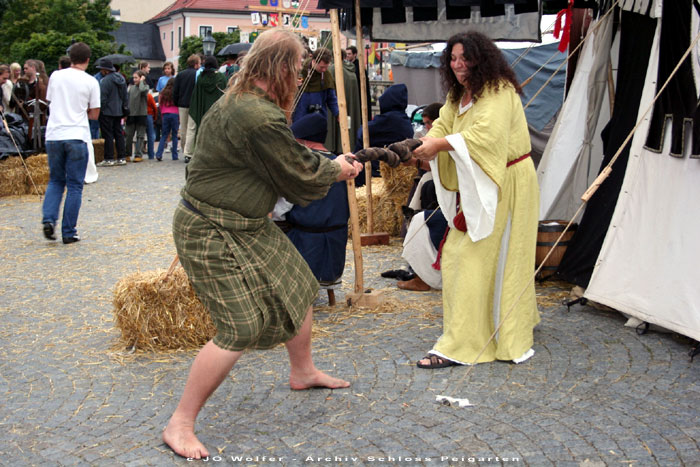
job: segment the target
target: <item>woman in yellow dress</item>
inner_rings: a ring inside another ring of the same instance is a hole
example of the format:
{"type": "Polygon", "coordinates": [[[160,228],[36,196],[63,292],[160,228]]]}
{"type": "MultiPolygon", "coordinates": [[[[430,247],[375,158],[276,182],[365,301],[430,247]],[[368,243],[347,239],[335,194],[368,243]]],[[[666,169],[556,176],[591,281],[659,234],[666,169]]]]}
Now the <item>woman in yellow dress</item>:
{"type": "Polygon", "coordinates": [[[539,194],[534,164],[529,156],[530,140],[524,112],[519,95],[522,91],[512,70],[495,44],[481,33],[469,32],[450,37],[442,58],[441,73],[447,100],[432,128],[414,154],[417,158],[430,161],[439,203],[450,227],[442,246],[440,259],[443,279],[443,333],[427,356],[416,364],[428,369],[501,360],[520,362],[532,357],[533,330],[539,321],[533,277],[538,219],[539,194]],[[489,339],[504,317],[504,321],[491,343],[489,339]]]}

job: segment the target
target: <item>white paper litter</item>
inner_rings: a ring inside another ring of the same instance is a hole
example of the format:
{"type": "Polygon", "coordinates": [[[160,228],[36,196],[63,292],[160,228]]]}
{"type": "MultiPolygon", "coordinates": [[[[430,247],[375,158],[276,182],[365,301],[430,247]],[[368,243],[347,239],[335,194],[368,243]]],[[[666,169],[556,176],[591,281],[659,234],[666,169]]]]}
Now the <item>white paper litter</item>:
{"type": "Polygon", "coordinates": [[[444,405],[456,405],[461,408],[462,407],[468,407],[473,406],[468,399],[453,398],[448,396],[440,395],[436,395],[436,401],[444,405]]]}

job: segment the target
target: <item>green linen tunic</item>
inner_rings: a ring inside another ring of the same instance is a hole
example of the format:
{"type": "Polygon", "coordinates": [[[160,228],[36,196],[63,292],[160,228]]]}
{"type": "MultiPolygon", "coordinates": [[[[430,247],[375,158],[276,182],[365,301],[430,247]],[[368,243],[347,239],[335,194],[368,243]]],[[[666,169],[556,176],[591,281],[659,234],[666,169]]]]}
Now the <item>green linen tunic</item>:
{"type": "Polygon", "coordinates": [[[249,348],[270,348],[293,337],[302,325],[308,308],[318,292],[318,284],[305,261],[284,234],[267,216],[281,195],[294,204],[305,205],[324,196],[341,171],[337,164],[297,143],[288,127],[284,114],[261,90],[240,96],[224,96],[215,103],[203,118],[194,157],[188,168],[188,176],[182,195],[199,213],[178,204],[173,221],[173,233],[178,254],[198,297],[209,311],[217,330],[215,344],[224,349],[237,351],[249,348]]]}

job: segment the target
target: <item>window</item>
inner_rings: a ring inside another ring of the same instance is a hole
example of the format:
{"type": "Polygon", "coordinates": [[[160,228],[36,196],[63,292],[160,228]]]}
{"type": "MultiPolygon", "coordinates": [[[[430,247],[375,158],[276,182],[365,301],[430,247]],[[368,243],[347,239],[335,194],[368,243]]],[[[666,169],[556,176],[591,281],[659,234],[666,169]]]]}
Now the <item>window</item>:
{"type": "Polygon", "coordinates": [[[208,34],[207,33],[211,34],[212,32],[212,26],[200,26],[199,29],[199,37],[203,38],[204,37],[208,34]]]}
{"type": "Polygon", "coordinates": [[[182,26],[179,26],[178,29],[178,47],[181,47],[182,39],[182,26]]]}
{"type": "Polygon", "coordinates": [[[163,39],[164,41],[166,37],[166,33],[164,32],[163,32],[163,39]]]}
{"type": "Polygon", "coordinates": [[[175,50],[174,49],[174,31],[171,31],[170,38],[171,51],[175,50]]]}
{"type": "Polygon", "coordinates": [[[238,30],[238,27],[236,26],[230,26],[228,27],[227,28],[227,33],[231,34],[238,30]]]}

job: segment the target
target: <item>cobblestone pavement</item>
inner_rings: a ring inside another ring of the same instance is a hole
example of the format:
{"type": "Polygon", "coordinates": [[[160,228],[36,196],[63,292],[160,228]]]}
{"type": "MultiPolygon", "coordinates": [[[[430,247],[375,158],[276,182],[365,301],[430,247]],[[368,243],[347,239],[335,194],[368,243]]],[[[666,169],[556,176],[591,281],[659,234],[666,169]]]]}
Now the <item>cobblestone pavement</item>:
{"type": "MultiPolygon", "coordinates": [[[[542,301],[542,322],[536,330],[535,357],[523,364],[494,363],[478,365],[465,380],[465,366],[426,372],[413,364],[431,347],[441,330],[440,292],[416,293],[397,290],[392,280],[381,278],[378,272],[402,266],[399,244],[363,249],[366,286],[388,290],[389,300],[399,304],[393,311],[352,313],[341,304],[330,310],[324,296],[319,296],[314,349],[317,367],[353,381],[350,389],[291,392],[288,385],[288,363],[284,349],[247,353],[202,411],[197,432],[214,455],[209,463],[261,465],[399,464],[414,465],[518,464],[523,465],[698,465],[700,362],[690,363],[687,353],[692,342],[676,335],[653,333],[640,336],[617,314],[579,305],[570,312],[558,304],[566,292],[555,284],[539,291],[542,301]],[[438,393],[468,398],[475,406],[459,409],[436,404],[438,393]]],[[[0,199],[0,318],[0,465],[185,465],[187,461],[174,455],[160,440],[160,434],[181,393],[194,352],[129,355],[117,342],[111,306],[113,284],[130,272],[168,267],[174,253],[169,223],[184,176],[184,163],[150,161],[100,170],[100,181],[85,188],[78,229],[85,240],[73,245],[45,241],[41,232],[39,201],[33,197],[0,199]]],[[[352,285],[351,253],[345,278],[346,292],[352,285]]]]}

